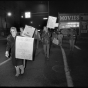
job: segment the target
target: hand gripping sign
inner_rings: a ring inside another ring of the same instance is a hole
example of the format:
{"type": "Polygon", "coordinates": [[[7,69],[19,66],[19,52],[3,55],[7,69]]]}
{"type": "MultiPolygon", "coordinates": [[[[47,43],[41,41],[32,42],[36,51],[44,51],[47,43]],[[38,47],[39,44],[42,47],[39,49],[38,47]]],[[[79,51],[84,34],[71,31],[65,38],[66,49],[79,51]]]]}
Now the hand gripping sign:
{"type": "Polygon", "coordinates": [[[16,44],[15,53],[15,57],[19,59],[33,60],[32,55],[33,57],[33,48],[34,38],[26,37],[17,36],[16,38],[16,42],[15,46],[16,44]]]}

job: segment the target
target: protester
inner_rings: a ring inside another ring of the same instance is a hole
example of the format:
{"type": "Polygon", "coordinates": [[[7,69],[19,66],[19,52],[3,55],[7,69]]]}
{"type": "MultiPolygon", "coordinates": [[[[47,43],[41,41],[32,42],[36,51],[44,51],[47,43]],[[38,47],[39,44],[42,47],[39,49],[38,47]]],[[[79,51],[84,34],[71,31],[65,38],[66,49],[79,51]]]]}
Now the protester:
{"type": "Polygon", "coordinates": [[[74,31],[74,29],[70,29],[69,34],[69,41],[70,45],[70,49],[72,52],[74,48],[75,38],[73,33],[74,31]]]}
{"type": "Polygon", "coordinates": [[[50,42],[48,29],[45,25],[43,31],[42,35],[43,47],[45,55],[47,57],[47,61],[49,58],[49,54],[50,42]]]}
{"type": "Polygon", "coordinates": [[[78,33],[77,34],[78,30],[79,29],[75,29],[74,31],[75,43],[76,45],[77,41],[78,33]]]}
{"type": "Polygon", "coordinates": [[[56,32],[55,30],[52,34],[52,42],[54,45],[58,45],[58,37],[56,32]]]}
{"type": "Polygon", "coordinates": [[[58,32],[58,41],[60,46],[62,46],[62,44],[63,34],[60,32],[58,32]]]}
{"type": "Polygon", "coordinates": [[[24,30],[24,28],[22,27],[20,27],[20,33],[21,37],[24,30]]]}
{"type": "Polygon", "coordinates": [[[57,40],[57,35],[55,31],[52,33],[52,41],[55,37],[57,40]]]}
{"type": "Polygon", "coordinates": [[[37,43],[37,47],[36,47],[38,50],[39,42],[41,39],[40,40],[40,35],[37,29],[35,29],[34,36],[35,40],[36,38],[37,43]]]}
{"type": "Polygon", "coordinates": [[[23,74],[24,72],[23,60],[21,59],[15,58],[15,45],[16,37],[18,36],[17,31],[15,27],[11,27],[10,30],[11,35],[9,37],[7,41],[7,45],[5,55],[7,58],[9,55],[9,51],[11,48],[11,57],[13,58],[11,58],[13,66],[15,67],[16,71],[16,75],[14,76],[18,76],[20,75],[18,74],[23,74]],[[20,72],[20,68],[21,69],[21,73],[20,72]]]}
{"type": "MultiPolygon", "coordinates": [[[[49,33],[49,38],[50,38],[50,49],[52,45],[52,31],[51,31],[52,29],[48,30],[49,33]]],[[[49,29],[49,28],[48,28],[49,29]]]]}

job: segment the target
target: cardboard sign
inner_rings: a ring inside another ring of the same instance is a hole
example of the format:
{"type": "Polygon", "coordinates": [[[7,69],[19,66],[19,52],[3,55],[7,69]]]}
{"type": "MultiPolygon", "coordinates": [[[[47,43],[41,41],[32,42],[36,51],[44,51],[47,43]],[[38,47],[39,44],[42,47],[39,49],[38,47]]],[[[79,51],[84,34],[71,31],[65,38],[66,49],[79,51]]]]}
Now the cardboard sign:
{"type": "Polygon", "coordinates": [[[49,16],[48,18],[47,27],[49,28],[53,28],[54,29],[56,25],[56,23],[57,17],[55,17],[49,16]]]}
{"type": "Polygon", "coordinates": [[[26,25],[25,26],[22,36],[26,36],[31,37],[33,36],[35,29],[36,28],[26,25]]]}
{"type": "Polygon", "coordinates": [[[71,22],[76,21],[80,21],[80,17],[79,14],[75,14],[77,13],[73,14],[59,14],[59,22],[71,22]]]}
{"type": "Polygon", "coordinates": [[[16,38],[16,42],[15,55],[16,58],[21,59],[32,60],[33,50],[33,46],[34,38],[26,37],[17,36],[16,38]]]}

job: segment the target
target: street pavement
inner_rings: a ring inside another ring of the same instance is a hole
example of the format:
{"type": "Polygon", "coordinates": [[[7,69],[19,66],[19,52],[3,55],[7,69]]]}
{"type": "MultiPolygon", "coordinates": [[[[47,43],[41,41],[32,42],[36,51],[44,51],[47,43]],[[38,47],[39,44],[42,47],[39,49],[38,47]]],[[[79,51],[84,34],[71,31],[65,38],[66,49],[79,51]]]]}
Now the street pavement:
{"type": "MultiPolygon", "coordinates": [[[[2,65],[0,65],[0,86],[16,86],[25,87],[23,86],[32,87],[64,87],[68,87],[68,83],[65,69],[65,65],[63,59],[63,55],[60,47],[56,45],[52,44],[50,52],[50,56],[49,60],[45,60],[47,59],[45,58],[42,46],[42,45],[40,42],[39,49],[37,49],[34,61],[27,61],[26,68],[25,67],[25,72],[24,74],[19,76],[20,77],[15,77],[15,70],[13,66],[12,65],[11,60],[10,60],[2,65]]],[[[85,42],[81,40],[77,41],[76,46],[80,47],[81,50],[74,48],[74,50],[72,53],[69,48],[69,44],[68,40],[64,40],[66,41],[63,41],[63,45],[62,46],[65,52],[68,66],[71,78],[72,78],[73,85],[74,87],[76,86],[80,87],[84,86],[88,86],[88,79],[87,75],[88,71],[88,63],[87,65],[88,59],[88,54],[87,43],[85,40],[86,44],[82,42],[85,42]]],[[[0,40],[0,63],[1,63],[9,58],[4,57],[6,45],[6,40],[0,40]]]]}
{"type": "Polygon", "coordinates": [[[88,85],[88,39],[81,39],[77,41],[76,46],[77,46],[81,49],[74,48],[74,51],[73,52],[69,51],[69,43],[68,42],[63,44],[63,47],[66,53],[67,60],[70,71],[70,72],[74,86],[79,87],[87,87],[88,85]]]}
{"type": "MultiPolygon", "coordinates": [[[[65,74],[63,61],[62,56],[61,50],[59,46],[54,46],[56,45],[52,46],[52,47],[50,51],[50,57],[48,61],[46,58],[45,58],[42,46],[42,44],[40,44],[39,47],[39,49],[37,49],[36,54],[34,61],[27,61],[27,62],[24,75],[20,75],[19,77],[15,77],[15,70],[13,66],[12,65],[11,60],[10,60],[4,64],[0,66],[0,86],[26,86],[30,87],[28,86],[35,87],[39,87],[43,86],[41,87],[47,86],[52,87],[52,86],[54,87],[67,86],[65,74]]],[[[1,63],[5,60],[7,60],[7,58],[5,58],[4,53],[5,55],[6,42],[7,41],[3,40],[1,41],[0,42],[0,50],[1,48],[0,57],[0,63],[1,63]]]]}

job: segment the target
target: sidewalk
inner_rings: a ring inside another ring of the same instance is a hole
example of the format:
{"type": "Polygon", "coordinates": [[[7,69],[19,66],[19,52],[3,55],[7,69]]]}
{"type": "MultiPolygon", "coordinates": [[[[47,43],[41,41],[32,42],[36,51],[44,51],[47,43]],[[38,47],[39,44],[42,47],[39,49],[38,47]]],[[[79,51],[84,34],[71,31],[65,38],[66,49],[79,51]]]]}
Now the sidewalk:
{"type": "Polygon", "coordinates": [[[28,86],[32,87],[30,86],[35,87],[66,87],[67,85],[66,78],[65,74],[64,67],[63,59],[61,50],[59,46],[52,47],[51,50],[50,56],[49,60],[46,60],[45,55],[44,57],[43,49],[42,45],[40,45],[38,50],[36,52],[36,56],[34,61],[27,61],[27,63],[24,75],[22,75],[16,78],[14,75],[15,75],[15,71],[11,61],[9,61],[1,66],[0,67],[0,86],[18,86],[22,87],[25,86],[28,87],[26,86],[30,87],[28,86]]]}

